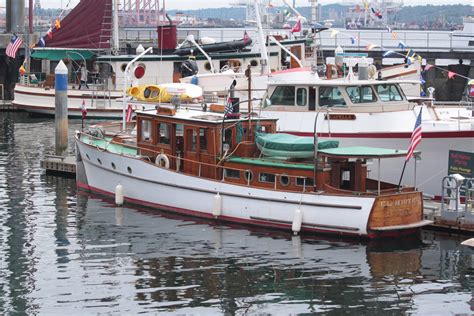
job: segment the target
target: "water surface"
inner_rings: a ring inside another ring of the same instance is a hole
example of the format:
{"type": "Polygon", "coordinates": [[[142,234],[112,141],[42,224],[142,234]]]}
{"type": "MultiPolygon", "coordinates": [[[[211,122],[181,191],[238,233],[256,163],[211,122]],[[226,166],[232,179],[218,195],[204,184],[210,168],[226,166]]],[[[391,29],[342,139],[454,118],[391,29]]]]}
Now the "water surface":
{"type": "MultiPolygon", "coordinates": [[[[40,159],[54,150],[54,120],[42,118],[31,118],[25,114],[0,113],[0,314],[79,315],[90,314],[230,314],[242,315],[263,314],[310,314],[319,312],[326,314],[422,314],[426,315],[469,314],[474,307],[472,301],[473,264],[471,251],[458,244],[466,238],[426,232],[417,238],[368,242],[305,236],[296,237],[280,232],[262,231],[236,226],[221,226],[150,210],[125,207],[117,208],[108,200],[77,190],[73,179],[65,179],[45,175],[40,167],[40,159]]],[[[70,132],[80,128],[80,120],[70,122],[70,132]]]]}

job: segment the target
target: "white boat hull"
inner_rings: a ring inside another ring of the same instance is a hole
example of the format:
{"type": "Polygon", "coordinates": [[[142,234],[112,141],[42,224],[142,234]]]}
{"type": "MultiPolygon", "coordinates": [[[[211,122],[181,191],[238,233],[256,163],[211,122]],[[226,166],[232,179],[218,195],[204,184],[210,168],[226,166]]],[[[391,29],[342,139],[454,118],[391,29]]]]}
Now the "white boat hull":
{"type": "Polygon", "coordinates": [[[78,179],[78,186],[107,195],[113,195],[118,184],[123,186],[125,201],[184,214],[206,218],[215,218],[213,212],[215,197],[218,193],[222,198],[222,209],[218,219],[226,221],[291,230],[295,211],[299,209],[303,212],[302,231],[312,231],[361,236],[368,236],[367,227],[371,210],[375,201],[375,197],[338,197],[308,193],[283,192],[254,188],[205,179],[178,173],[132,157],[114,154],[84,143],[78,140],[77,147],[80,154],[79,162],[83,161],[85,180],[78,179]]]}

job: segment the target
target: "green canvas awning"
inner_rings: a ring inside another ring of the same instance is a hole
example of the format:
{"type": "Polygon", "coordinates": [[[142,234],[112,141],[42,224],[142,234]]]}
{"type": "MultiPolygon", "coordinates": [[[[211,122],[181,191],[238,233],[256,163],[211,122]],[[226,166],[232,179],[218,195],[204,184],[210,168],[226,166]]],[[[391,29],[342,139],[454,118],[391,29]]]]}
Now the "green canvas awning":
{"type": "MultiPolygon", "coordinates": [[[[305,137],[282,133],[269,134],[261,133],[257,133],[256,138],[256,144],[265,156],[293,158],[306,158],[314,156],[314,137],[305,137]]],[[[318,142],[318,150],[332,148],[337,148],[340,142],[331,140],[327,141],[318,142]]]]}
{"type": "Polygon", "coordinates": [[[45,59],[53,61],[58,61],[64,59],[69,59],[79,61],[84,59],[87,60],[91,59],[95,54],[95,53],[89,50],[65,49],[37,49],[32,53],[31,57],[38,59],[45,59]]]}
{"type": "MultiPolygon", "coordinates": [[[[347,147],[324,149],[320,150],[319,154],[324,156],[340,158],[386,158],[405,157],[408,151],[406,150],[391,149],[370,147],[358,146],[352,147],[347,147]]],[[[416,154],[420,154],[420,151],[415,151],[416,154]]]]}

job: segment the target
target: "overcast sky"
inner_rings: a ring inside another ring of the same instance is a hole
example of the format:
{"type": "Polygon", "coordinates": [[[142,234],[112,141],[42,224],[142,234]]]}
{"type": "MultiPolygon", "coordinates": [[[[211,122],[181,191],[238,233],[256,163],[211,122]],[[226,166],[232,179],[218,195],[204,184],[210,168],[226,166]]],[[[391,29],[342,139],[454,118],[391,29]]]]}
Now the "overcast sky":
{"type": "MultiPolygon", "coordinates": [[[[228,6],[230,2],[237,2],[234,0],[169,0],[166,2],[168,9],[191,9],[213,7],[221,7],[228,6]]],[[[474,5],[474,0],[406,0],[403,2],[407,5],[444,4],[467,4],[474,5]]],[[[68,2],[71,1],[71,6],[77,4],[80,0],[41,0],[42,7],[60,7],[62,2],[64,8],[68,2]]],[[[296,0],[297,6],[309,6],[309,0],[296,0]]],[[[323,4],[340,3],[343,1],[331,0],[319,0],[319,3],[323,4]]],[[[280,0],[272,0],[272,3],[278,6],[284,2],[280,0]]],[[[355,3],[362,3],[362,0],[359,1],[355,0],[344,0],[344,2],[355,3]]],[[[5,0],[4,0],[0,2],[4,4],[5,0]]],[[[287,0],[290,4],[292,0],[287,0]]]]}

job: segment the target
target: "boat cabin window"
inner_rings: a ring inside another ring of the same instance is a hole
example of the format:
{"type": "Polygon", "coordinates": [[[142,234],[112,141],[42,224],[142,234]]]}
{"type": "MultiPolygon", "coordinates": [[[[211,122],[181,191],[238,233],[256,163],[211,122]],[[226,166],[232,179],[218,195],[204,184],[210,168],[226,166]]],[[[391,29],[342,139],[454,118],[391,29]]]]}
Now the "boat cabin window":
{"type": "Polygon", "coordinates": [[[346,106],[346,103],[339,87],[319,87],[319,106],[326,106],[330,107],[337,106],[346,106]]]}
{"type": "Polygon", "coordinates": [[[271,97],[270,98],[271,104],[279,105],[294,106],[295,102],[295,87],[293,86],[277,86],[274,91],[271,97]]]}
{"type": "Polygon", "coordinates": [[[280,175],[280,184],[283,186],[288,186],[290,183],[290,178],[286,175],[280,175]]]}
{"type": "Polygon", "coordinates": [[[240,171],[235,169],[226,169],[224,170],[225,174],[225,177],[228,178],[236,179],[240,179],[240,171]]]}
{"type": "Polygon", "coordinates": [[[355,87],[347,87],[346,90],[352,103],[357,104],[361,103],[365,103],[376,102],[376,96],[371,86],[359,86],[355,87]]]}
{"type": "Polygon", "coordinates": [[[158,127],[159,134],[158,137],[158,143],[170,145],[170,129],[171,128],[170,124],[164,123],[160,123],[158,127]]]}
{"type": "Polygon", "coordinates": [[[207,141],[207,130],[204,128],[200,128],[199,131],[200,149],[202,151],[207,151],[208,142],[207,141]]]}
{"type": "Polygon", "coordinates": [[[187,140],[186,144],[188,145],[186,147],[188,151],[190,151],[195,152],[197,149],[197,134],[196,130],[192,129],[190,129],[186,131],[187,140]]]}
{"type": "Polygon", "coordinates": [[[224,132],[224,149],[225,151],[227,146],[227,149],[230,149],[232,145],[232,129],[226,129],[224,132]]]}
{"type": "Polygon", "coordinates": [[[299,177],[297,178],[296,179],[296,185],[299,186],[311,187],[315,184],[314,183],[313,179],[308,177],[307,178],[303,178],[299,177]]]}
{"type": "Polygon", "coordinates": [[[393,84],[384,84],[382,85],[377,85],[376,88],[377,92],[379,96],[382,101],[402,101],[403,99],[401,94],[397,86],[393,84]]]}
{"type": "Polygon", "coordinates": [[[151,138],[152,132],[152,121],[150,120],[141,120],[140,129],[140,137],[141,141],[151,142],[152,140],[152,136],[151,138]]]}
{"type": "Polygon", "coordinates": [[[274,183],[275,181],[275,176],[274,174],[266,173],[259,173],[259,182],[270,183],[274,183]]]}
{"type": "Polygon", "coordinates": [[[297,102],[295,103],[299,106],[306,106],[307,104],[307,92],[306,88],[297,88],[296,97],[297,102]]]}

